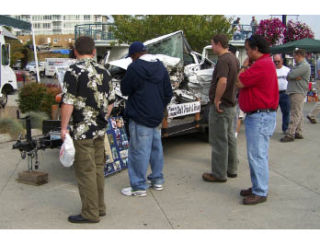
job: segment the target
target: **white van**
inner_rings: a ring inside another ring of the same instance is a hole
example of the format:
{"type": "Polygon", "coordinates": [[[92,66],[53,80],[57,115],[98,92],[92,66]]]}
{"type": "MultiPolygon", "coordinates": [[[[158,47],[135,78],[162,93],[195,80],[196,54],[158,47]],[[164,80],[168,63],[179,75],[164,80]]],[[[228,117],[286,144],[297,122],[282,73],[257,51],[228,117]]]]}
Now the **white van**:
{"type": "MultiPolygon", "coordinates": [[[[31,61],[33,62],[29,62],[26,66],[26,70],[30,72],[32,74],[36,74],[36,66],[35,61],[31,61]]],[[[38,61],[38,67],[40,75],[42,78],[45,74],[45,62],[40,61],[39,63],[38,61]]]]}
{"type": "Polygon", "coordinates": [[[73,59],[67,58],[46,58],[45,61],[46,61],[45,66],[45,76],[54,77],[52,78],[57,78],[56,69],[56,67],[58,67],[73,59]]]}
{"type": "Polygon", "coordinates": [[[10,45],[5,43],[5,38],[6,30],[1,25],[0,28],[0,65],[1,63],[0,70],[0,106],[3,107],[6,105],[8,99],[7,95],[13,93],[16,89],[17,91],[17,85],[16,76],[14,72],[10,66],[10,45]]]}

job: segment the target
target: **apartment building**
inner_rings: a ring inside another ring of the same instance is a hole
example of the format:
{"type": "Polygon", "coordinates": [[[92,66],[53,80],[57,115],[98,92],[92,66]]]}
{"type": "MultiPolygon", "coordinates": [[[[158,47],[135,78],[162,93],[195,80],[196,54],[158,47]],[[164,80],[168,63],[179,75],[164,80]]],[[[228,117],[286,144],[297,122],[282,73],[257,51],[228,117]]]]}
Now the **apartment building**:
{"type": "MultiPolygon", "coordinates": [[[[109,18],[107,15],[12,15],[10,16],[21,20],[26,21],[32,23],[33,28],[35,35],[44,35],[65,34],[74,34],[74,30],[76,25],[83,24],[103,23],[107,23],[109,18]]],[[[14,29],[13,31],[17,36],[24,35],[28,35],[31,33],[28,31],[23,31],[14,29]]]]}

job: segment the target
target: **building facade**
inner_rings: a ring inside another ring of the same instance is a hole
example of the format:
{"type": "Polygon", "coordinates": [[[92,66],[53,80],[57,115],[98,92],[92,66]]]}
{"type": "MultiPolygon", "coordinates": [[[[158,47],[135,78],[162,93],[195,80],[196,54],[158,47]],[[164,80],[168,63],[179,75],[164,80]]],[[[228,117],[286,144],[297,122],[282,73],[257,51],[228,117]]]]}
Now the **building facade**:
{"type": "MultiPolygon", "coordinates": [[[[35,35],[46,35],[67,34],[74,34],[74,30],[76,25],[82,24],[103,23],[107,23],[109,17],[106,15],[12,15],[10,16],[21,20],[26,21],[32,23],[32,25],[35,35]]],[[[31,31],[14,30],[13,31],[17,36],[24,35],[29,35],[31,31]]]]}

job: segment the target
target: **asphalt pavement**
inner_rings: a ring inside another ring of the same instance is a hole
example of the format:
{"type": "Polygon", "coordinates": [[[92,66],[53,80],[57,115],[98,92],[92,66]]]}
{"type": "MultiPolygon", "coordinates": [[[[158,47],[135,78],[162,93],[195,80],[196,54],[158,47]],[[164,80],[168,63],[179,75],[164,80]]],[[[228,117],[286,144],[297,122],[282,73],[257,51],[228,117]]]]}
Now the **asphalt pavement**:
{"type": "MultiPolygon", "coordinates": [[[[210,146],[201,135],[197,134],[165,139],[164,144],[165,164],[164,169],[165,181],[165,189],[161,191],[148,190],[148,195],[144,197],[126,197],[120,194],[120,189],[129,184],[127,170],[121,172],[105,179],[105,199],[107,207],[107,214],[98,224],[72,224],[67,221],[68,215],[80,213],[80,201],[73,168],[63,168],[58,159],[58,149],[51,149],[44,151],[39,151],[40,171],[49,172],[49,181],[46,185],[36,186],[21,184],[16,181],[18,173],[27,169],[27,161],[21,159],[19,152],[11,149],[14,142],[0,142],[0,229],[142,229],[320,229],[320,175],[319,171],[320,159],[320,124],[311,124],[305,117],[304,124],[304,139],[288,143],[282,143],[278,141],[283,135],[281,131],[281,114],[278,110],[277,119],[277,128],[271,140],[269,153],[270,171],[269,195],[267,202],[258,205],[246,206],[242,204],[242,198],[239,194],[240,190],[251,187],[248,164],[246,156],[246,143],[243,125],[238,138],[239,168],[238,177],[218,184],[204,182],[201,177],[202,173],[210,171],[210,146]]],[[[314,103],[306,103],[304,110],[306,116],[314,103]]]]}

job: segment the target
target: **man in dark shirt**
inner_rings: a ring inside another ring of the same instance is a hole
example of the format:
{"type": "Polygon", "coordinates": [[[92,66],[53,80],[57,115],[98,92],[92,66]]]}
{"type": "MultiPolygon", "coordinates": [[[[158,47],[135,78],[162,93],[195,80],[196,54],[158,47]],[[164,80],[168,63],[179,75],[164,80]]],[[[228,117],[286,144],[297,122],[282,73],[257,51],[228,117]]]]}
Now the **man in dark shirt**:
{"type": "Polygon", "coordinates": [[[232,178],[237,176],[237,168],[238,164],[237,153],[237,144],[234,131],[234,125],[236,98],[236,88],[235,84],[239,68],[239,64],[235,56],[228,51],[228,39],[226,35],[217,35],[211,40],[213,52],[219,56],[218,61],[214,70],[213,76],[209,93],[210,102],[209,123],[209,137],[212,148],[212,173],[204,173],[202,176],[203,180],[210,182],[225,182],[227,176],[232,178]]]}
{"type": "Polygon", "coordinates": [[[78,183],[82,206],[81,214],[73,216],[69,216],[68,221],[74,223],[94,223],[99,222],[99,216],[104,216],[106,212],[104,200],[104,166],[105,162],[104,147],[104,139],[107,123],[107,118],[111,111],[115,96],[108,71],[93,60],[95,53],[94,40],[89,37],[79,37],[75,43],[75,54],[77,58],[77,62],[70,67],[65,74],[63,92],[64,93],[61,114],[61,136],[64,141],[69,121],[72,115],[72,134],[76,151],[74,164],[75,172],[78,183]]]}
{"type": "Polygon", "coordinates": [[[130,183],[130,187],[127,187],[121,190],[121,193],[126,196],[147,196],[146,190],[149,186],[146,181],[146,173],[150,162],[152,172],[147,178],[151,182],[151,187],[157,190],[162,190],[164,181],[162,170],[163,168],[163,152],[161,140],[161,132],[160,125],[164,116],[164,112],[172,97],[172,89],[168,72],[162,63],[155,56],[148,54],[145,46],[140,42],[133,42],[129,48],[129,55],[133,61],[129,66],[125,76],[121,81],[121,90],[122,94],[128,96],[125,112],[126,117],[129,118],[129,122],[130,140],[128,158],[128,171],[130,183]]]}

